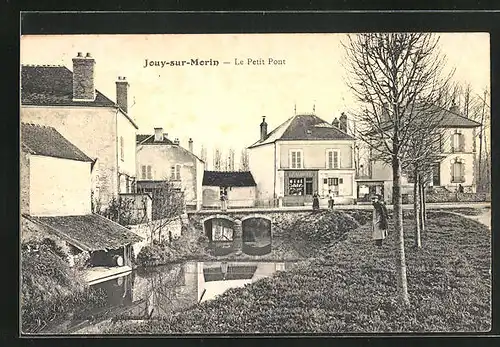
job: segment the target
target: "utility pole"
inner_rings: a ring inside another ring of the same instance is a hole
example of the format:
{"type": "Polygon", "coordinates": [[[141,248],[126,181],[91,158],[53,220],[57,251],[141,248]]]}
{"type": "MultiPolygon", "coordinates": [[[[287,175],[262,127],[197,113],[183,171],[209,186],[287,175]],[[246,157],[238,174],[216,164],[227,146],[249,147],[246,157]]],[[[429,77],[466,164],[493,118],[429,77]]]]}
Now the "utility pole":
{"type": "Polygon", "coordinates": [[[478,187],[480,184],[482,189],[482,173],[481,169],[482,159],[482,153],[483,133],[484,113],[485,108],[487,91],[485,90],[484,92],[482,110],[481,120],[480,124],[480,128],[479,141],[480,141],[479,148],[479,153],[478,174],[478,187]]]}

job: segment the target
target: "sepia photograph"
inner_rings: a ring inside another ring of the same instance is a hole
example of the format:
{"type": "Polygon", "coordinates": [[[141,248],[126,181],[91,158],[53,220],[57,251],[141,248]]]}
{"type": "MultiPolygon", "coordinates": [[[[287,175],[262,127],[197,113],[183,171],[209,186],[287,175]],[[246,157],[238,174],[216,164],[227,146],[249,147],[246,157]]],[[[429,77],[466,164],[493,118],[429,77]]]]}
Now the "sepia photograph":
{"type": "Polygon", "coordinates": [[[22,35],[20,41],[20,236],[20,333],[24,336],[71,335],[283,334],[478,333],[492,330],[490,34],[482,32],[348,32],[344,33],[138,34],[22,35]]]}

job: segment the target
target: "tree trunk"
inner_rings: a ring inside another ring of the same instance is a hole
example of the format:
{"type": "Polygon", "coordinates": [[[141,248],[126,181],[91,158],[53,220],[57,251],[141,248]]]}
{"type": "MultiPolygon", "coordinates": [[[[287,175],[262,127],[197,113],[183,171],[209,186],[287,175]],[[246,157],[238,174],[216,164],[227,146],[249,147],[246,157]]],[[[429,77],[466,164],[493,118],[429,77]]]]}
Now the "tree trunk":
{"type": "Polygon", "coordinates": [[[425,185],[424,184],[424,188],[422,192],[422,205],[423,215],[424,227],[427,221],[427,217],[426,202],[426,196],[427,194],[425,189],[425,185]]]}
{"type": "Polygon", "coordinates": [[[394,219],[395,237],[397,237],[396,250],[397,255],[396,258],[396,262],[398,274],[398,288],[400,295],[400,299],[403,305],[408,306],[409,304],[409,300],[407,284],[404,238],[402,207],[401,184],[401,164],[400,159],[396,156],[394,156],[392,161],[393,179],[393,213],[394,219]]]}
{"type": "Polygon", "coordinates": [[[414,171],[414,192],[413,196],[414,214],[414,220],[415,224],[414,235],[415,248],[421,248],[421,240],[420,236],[421,228],[421,215],[420,210],[421,210],[420,187],[420,183],[419,185],[420,178],[418,174],[416,168],[414,171]]]}
{"type": "Polygon", "coordinates": [[[419,213],[421,232],[424,232],[425,230],[425,216],[424,203],[425,205],[424,196],[424,190],[425,192],[424,184],[420,178],[419,186],[420,192],[419,196],[420,198],[419,204],[420,203],[419,213]]]}

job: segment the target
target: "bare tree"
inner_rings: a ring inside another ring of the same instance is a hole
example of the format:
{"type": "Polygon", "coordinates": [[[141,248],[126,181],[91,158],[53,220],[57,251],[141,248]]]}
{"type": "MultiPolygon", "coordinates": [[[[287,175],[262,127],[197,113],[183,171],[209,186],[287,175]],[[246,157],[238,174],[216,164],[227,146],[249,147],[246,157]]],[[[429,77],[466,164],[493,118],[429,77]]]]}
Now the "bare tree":
{"type": "Polygon", "coordinates": [[[247,149],[245,147],[243,150],[242,148],[240,159],[240,171],[249,171],[249,154],[247,149]]]}
{"type": "Polygon", "coordinates": [[[226,158],[225,165],[225,171],[234,171],[235,165],[235,153],[234,149],[230,148],[228,151],[227,160],[226,158]]]}
{"type": "Polygon", "coordinates": [[[163,180],[160,185],[154,188],[152,195],[152,222],[148,224],[150,227],[151,241],[157,239],[160,244],[162,241],[161,236],[166,228],[183,213],[185,212],[185,206],[184,195],[175,182],[163,180]]]}
{"type": "Polygon", "coordinates": [[[355,112],[364,129],[358,129],[358,137],[369,146],[378,160],[382,160],[392,166],[393,184],[394,226],[397,239],[397,252],[398,286],[401,300],[404,305],[409,305],[407,281],[403,226],[401,186],[402,167],[407,156],[411,135],[420,119],[429,112],[429,108],[437,104],[443,92],[443,82],[441,78],[444,60],[437,50],[439,38],[427,33],[371,33],[363,34],[349,35],[347,41],[343,44],[346,54],[349,77],[348,84],[357,99],[361,104],[361,112],[355,112]]]}
{"type": "Polygon", "coordinates": [[[202,144],[200,151],[200,159],[203,161],[207,164],[208,164],[207,161],[207,151],[206,147],[202,144]]]}
{"type": "Polygon", "coordinates": [[[220,148],[215,148],[214,152],[214,156],[213,161],[214,171],[221,171],[222,169],[222,152],[220,148]]]}

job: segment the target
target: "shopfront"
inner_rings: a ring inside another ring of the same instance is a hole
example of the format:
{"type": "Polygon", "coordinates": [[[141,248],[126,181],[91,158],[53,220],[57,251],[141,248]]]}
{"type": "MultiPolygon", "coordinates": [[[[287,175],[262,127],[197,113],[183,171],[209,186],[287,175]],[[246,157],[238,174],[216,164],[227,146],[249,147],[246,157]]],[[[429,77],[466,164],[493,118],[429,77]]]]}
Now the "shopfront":
{"type": "Polygon", "coordinates": [[[284,172],[284,206],[302,206],[308,204],[312,204],[313,194],[318,191],[318,170],[288,170],[284,172]]]}

